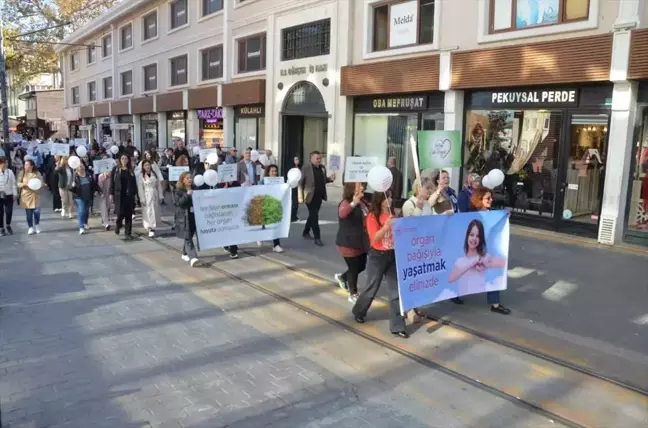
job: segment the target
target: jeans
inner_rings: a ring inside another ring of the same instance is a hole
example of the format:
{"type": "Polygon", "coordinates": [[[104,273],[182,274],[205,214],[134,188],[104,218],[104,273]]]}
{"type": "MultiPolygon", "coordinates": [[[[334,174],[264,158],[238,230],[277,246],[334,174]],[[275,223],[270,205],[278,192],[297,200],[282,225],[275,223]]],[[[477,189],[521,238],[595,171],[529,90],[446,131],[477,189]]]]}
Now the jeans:
{"type": "Polygon", "coordinates": [[[306,204],[308,209],[308,216],[303,233],[303,235],[309,234],[311,229],[313,230],[313,235],[314,239],[320,239],[319,215],[319,211],[321,207],[322,203],[322,199],[316,196],[310,201],[312,202],[306,204]]]}
{"type": "Polygon", "coordinates": [[[406,329],[404,317],[400,313],[400,306],[398,288],[398,281],[396,268],[395,255],[393,250],[385,251],[379,251],[371,248],[368,257],[367,265],[368,283],[368,287],[361,293],[352,310],[354,316],[364,318],[368,311],[379,290],[384,277],[388,290],[388,302],[390,326],[390,332],[395,333],[404,332],[406,329]]]}
{"type": "Polygon", "coordinates": [[[491,305],[499,304],[500,302],[500,291],[498,290],[496,291],[491,291],[486,293],[487,301],[488,304],[491,305]]]}
{"type": "Polygon", "coordinates": [[[40,208],[37,208],[33,209],[25,209],[26,216],[26,220],[29,228],[33,228],[34,226],[38,226],[40,222],[40,208]]]}
{"type": "Polygon", "coordinates": [[[88,216],[89,202],[83,200],[79,198],[75,198],[74,201],[76,206],[77,212],[77,216],[79,228],[83,228],[87,224],[88,220],[88,216]]]}
{"type": "Polygon", "coordinates": [[[353,295],[358,294],[357,286],[359,274],[365,270],[367,262],[367,254],[365,253],[356,257],[343,257],[347,265],[347,271],[342,274],[342,279],[347,282],[349,292],[353,295]]]}
{"type": "Polygon", "coordinates": [[[198,256],[193,240],[193,236],[189,238],[185,238],[184,242],[183,251],[183,255],[187,255],[191,259],[198,258],[198,256]]]}
{"type": "Polygon", "coordinates": [[[0,199],[0,229],[4,228],[6,223],[7,227],[11,225],[13,211],[14,201],[14,195],[6,195],[5,198],[0,199]]]}

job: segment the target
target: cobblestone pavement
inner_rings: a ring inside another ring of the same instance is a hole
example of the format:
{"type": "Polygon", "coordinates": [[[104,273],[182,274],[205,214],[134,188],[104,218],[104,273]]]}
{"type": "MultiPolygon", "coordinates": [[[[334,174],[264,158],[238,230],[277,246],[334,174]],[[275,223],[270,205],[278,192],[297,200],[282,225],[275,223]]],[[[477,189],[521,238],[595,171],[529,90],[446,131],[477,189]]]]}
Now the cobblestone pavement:
{"type": "Polygon", "coordinates": [[[114,234],[96,230],[79,237],[75,223],[45,211],[40,235],[26,236],[22,210],[15,210],[14,236],[0,238],[0,396],[4,426],[15,428],[109,427],[114,428],[149,427],[356,427],[531,427],[558,426],[546,419],[487,392],[420,365],[404,357],[333,326],[208,269],[191,269],[177,255],[147,240],[124,244],[114,234]]]}

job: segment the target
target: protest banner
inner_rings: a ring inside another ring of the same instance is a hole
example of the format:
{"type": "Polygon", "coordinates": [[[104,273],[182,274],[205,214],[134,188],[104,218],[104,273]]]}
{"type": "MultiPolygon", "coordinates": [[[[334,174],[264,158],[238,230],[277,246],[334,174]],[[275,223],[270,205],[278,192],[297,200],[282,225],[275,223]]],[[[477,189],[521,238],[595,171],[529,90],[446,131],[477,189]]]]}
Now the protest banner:
{"type": "Polygon", "coordinates": [[[74,146],[78,147],[83,146],[87,146],[87,142],[85,139],[81,138],[77,138],[75,139],[74,140],[74,146]]]}
{"type": "Polygon", "coordinates": [[[219,179],[219,183],[228,183],[232,182],[237,181],[238,168],[238,164],[220,164],[217,171],[219,179]]]}
{"type": "Polygon", "coordinates": [[[378,165],[378,158],[372,157],[348,156],[345,161],[344,180],[345,183],[363,182],[367,182],[367,176],[369,172],[374,166],[378,165]]]}
{"type": "Polygon", "coordinates": [[[70,148],[69,144],[63,143],[52,143],[51,148],[51,155],[54,156],[70,156],[70,148]]]}
{"type": "Polygon", "coordinates": [[[329,156],[328,169],[328,170],[332,172],[339,171],[340,169],[341,160],[341,156],[337,154],[332,154],[329,156]]]}
{"type": "Polygon", "coordinates": [[[267,176],[263,178],[263,184],[266,185],[284,184],[285,180],[283,176],[269,177],[267,176]]]}
{"type": "Polygon", "coordinates": [[[205,162],[207,158],[208,155],[212,153],[218,153],[217,149],[215,148],[206,148],[204,149],[200,149],[199,153],[199,157],[201,162],[205,162]]]}
{"type": "Polygon", "coordinates": [[[507,289],[507,273],[510,232],[507,212],[503,210],[457,214],[398,218],[393,227],[395,252],[399,286],[400,305],[403,313],[409,310],[445,300],[466,295],[507,289]]]}
{"type": "Polygon", "coordinates": [[[169,181],[173,182],[177,182],[178,181],[180,176],[183,172],[188,172],[190,167],[186,166],[170,166],[168,167],[169,177],[169,181]]]}
{"type": "Polygon", "coordinates": [[[97,175],[106,172],[111,172],[112,170],[115,166],[115,162],[114,160],[109,158],[109,159],[94,160],[93,163],[93,170],[95,175],[97,175]]]}
{"type": "Polygon", "coordinates": [[[460,131],[418,131],[418,149],[419,165],[421,170],[430,169],[456,168],[461,167],[461,155],[462,147],[460,135],[460,131]]]}
{"type": "Polygon", "coordinates": [[[218,248],[231,245],[236,245],[259,241],[278,239],[287,237],[290,229],[291,197],[291,189],[287,184],[271,186],[252,186],[194,191],[192,199],[199,245],[202,250],[218,248]]]}

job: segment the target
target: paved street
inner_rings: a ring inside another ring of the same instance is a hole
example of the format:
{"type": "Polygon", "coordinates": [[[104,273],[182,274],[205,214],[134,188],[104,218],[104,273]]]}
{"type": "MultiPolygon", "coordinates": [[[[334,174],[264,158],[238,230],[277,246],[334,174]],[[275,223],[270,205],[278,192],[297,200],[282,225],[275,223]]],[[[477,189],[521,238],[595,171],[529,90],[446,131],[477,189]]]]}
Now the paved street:
{"type": "MultiPolygon", "coordinates": [[[[561,425],[510,401],[438,370],[433,370],[380,345],[343,330],[210,269],[191,269],[173,252],[147,239],[125,244],[111,233],[95,231],[79,237],[75,223],[44,210],[41,236],[26,236],[22,210],[15,210],[14,235],[0,240],[0,266],[3,275],[0,287],[0,399],[4,424],[12,428],[107,427],[342,427],[540,427],[561,425]]],[[[254,272],[271,282],[268,270],[254,272]]],[[[232,266],[244,267],[239,259],[232,266]]],[[[298,277],[290,287],[299,287],[298,277]]]]}

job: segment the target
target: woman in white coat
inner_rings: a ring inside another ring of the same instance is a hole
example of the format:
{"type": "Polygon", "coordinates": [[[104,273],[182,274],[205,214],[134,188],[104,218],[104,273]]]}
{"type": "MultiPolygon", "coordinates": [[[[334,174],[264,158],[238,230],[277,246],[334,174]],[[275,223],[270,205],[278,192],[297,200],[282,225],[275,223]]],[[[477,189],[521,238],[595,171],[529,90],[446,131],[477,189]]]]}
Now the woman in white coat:
{"type": "Polygon", "coordinates": [[[137,175],[137,183],[139,199],[142,206],[142,219],[144,228],[148,230],[148,237],[155,237],[155,230],[157,226],[161,222],[160,217],[160,202],[163,194],[161,182],[162,178],[161,174],[156,173],[153,167],[153,163],[149,160],[143,160],[141,166],[141,170],[137,175]]]}

